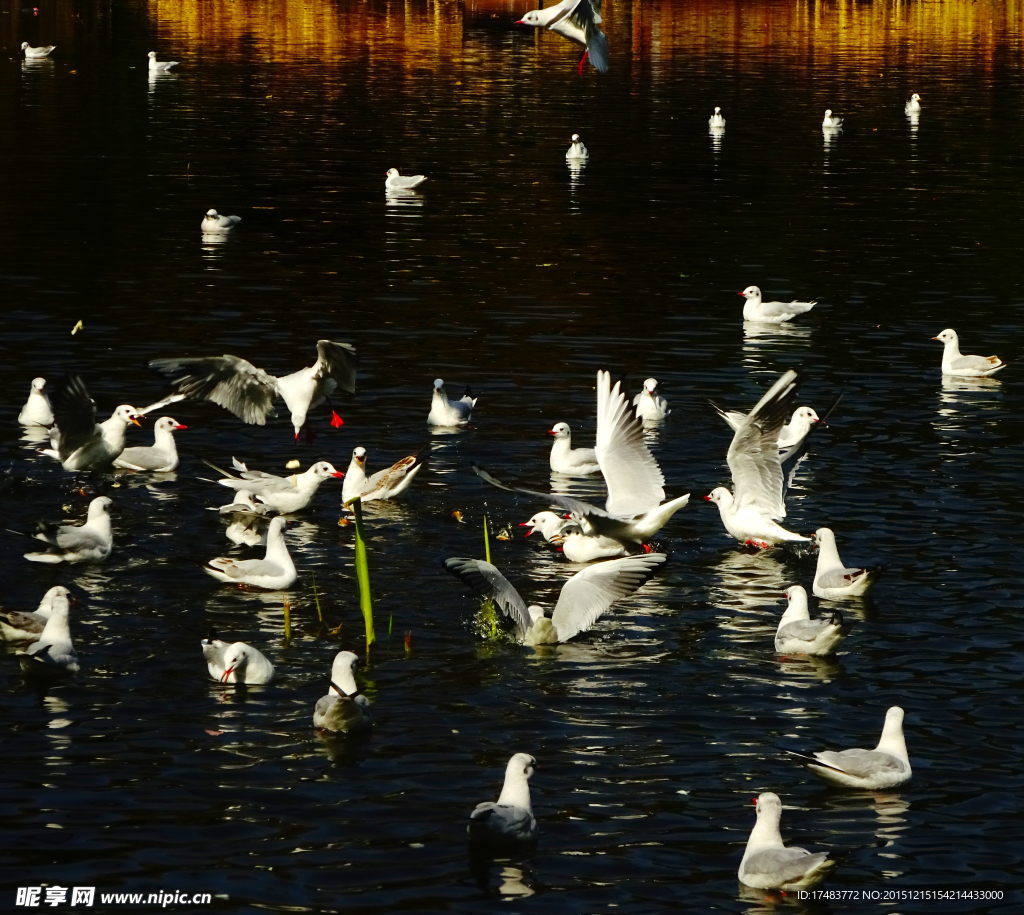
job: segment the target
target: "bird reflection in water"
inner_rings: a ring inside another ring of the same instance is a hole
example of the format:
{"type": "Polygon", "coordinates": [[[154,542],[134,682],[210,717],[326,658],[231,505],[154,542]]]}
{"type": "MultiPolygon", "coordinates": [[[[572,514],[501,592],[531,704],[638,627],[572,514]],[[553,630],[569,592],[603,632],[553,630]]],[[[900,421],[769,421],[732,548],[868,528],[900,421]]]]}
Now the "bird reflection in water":
{"type": "MultiPolygon", "coordinates": [[[[420,192],[410,189],[393,188],[387,190],[385,198],[386,206],[389,210],[397,208],[418,208],[424,206],[424,198],[420,192]]],[[[393,213],[389,215],[399,215],[393,213]]]]}
{"type": "Polygon", "coordinates": [[[717,155],[722,151],[726,127],[722,126],[709,126],[709,136],[711,140],[711,146],[713,154],[717,155]]]}
{"type": "Polygon", "coordinates": [[[534,880],[532,873],[520,866],[524,863],[521,858],[502,857],[498,858],[493,857],[483,850],[470,846],[470,870],[478,886],[488,895],[515,898],[523,898],[534,895],[535,891],[531,885],[534,880]]]}
{"type": "Polygon", "coordinates": [[[738,899],[746,903],[752,903],[752,907],[742,909],[745,915],[776,915],[781,911],[800,913],[821,912],[820,903],[812,903],[810,908],[807,902],[799,900],[796,892],[790,891],[759,889],[747,886],[737,880],[737,885],[739,889],[738,899]]]}
{"type": "MultiPolygon", "coordinates": [[[[583,182],[584,173],[586,166],[586,160],[567,160],[567,166],[569,171],[570,181],[570,191],[575,192],[582,186],[583,182]]],[[[578,206],[574,203],[570,208],[577,211],[578,206]]]]}
{"type": "Polygon", "coordinates": [[[812,331],[811,326],[791,323],[772,324],[744,321],[743,326],[744,336],[743,361],[746,366],[753,368],[775,370],[779,348],[795,348],[809,342],[812,331]]]}

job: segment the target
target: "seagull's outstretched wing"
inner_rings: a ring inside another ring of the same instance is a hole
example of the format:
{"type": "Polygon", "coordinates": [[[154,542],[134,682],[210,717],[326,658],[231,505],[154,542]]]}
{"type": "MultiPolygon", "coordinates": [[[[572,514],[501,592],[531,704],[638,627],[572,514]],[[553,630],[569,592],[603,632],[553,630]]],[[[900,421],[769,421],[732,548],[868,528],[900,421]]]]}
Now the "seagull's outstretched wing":
{"type": "Polygon", "coordinates": [[[316,377],[319,382],[323,378],[330,377],[335,380],[339,388],[347,393],[355,393],[357,361],[355,346],[345,343],[338,343],[328,340],[317,341],[318,360],[314,367],[317,371],[316,377]]]}
{"type": "Polygon", "coordinates": [[[609,373],[603,370],[597,372],[597,418],[596,455],[608,488],[606,511],[612,516],[631,517],[644,514],[661,503],[665,499],[664,477],[644,438],[643,426],[621,391],[621,381],[611,386],[609,373]]]}
{"type": "Polygon", "coordinates": [[[764,516],[781,520],[786,514],[783,493],[784,479],[778,449],[778,435],[788,416],[797,388],[797,372],[789,369],[761,399],[736,432],[728,452],[727,459],[733,481],[733,494],[738,508],[753,508],[764,516]]]}
{"type": "Polygon", "coordinates": [[[609,47],[607,38],[598,24],[601,20],[599,11],[600,3],[595,10],[593,0],[581,0],[569,18],[583,30],[590,61],[601,74],[609,70],[609,47]]]}
{"type": "Polygon", "coordinates": [[[445,560],[444,564],[447,570],[465,583],[482,596],[493,599],[507,617],[514,621],[521,639],[530,627],[530,618],[525,601],[496,567],[487,562],[470,558],[454,557],[445,560]]]}
{"type": "Polygon", "coordinates": [[[229,354],[217,357],[168,358],[152,360],[148,366],[170,376],[178,394],[189,400],[208,400],[224,408],[249,424],[264,425],[267,418],[275,414],[273,403],[278,393],[277,379],[243,359],[229,354]]]}
{"type": "Polygon", "coordinates": [[[102,431],[97,428],[95,404],[90,396],[82,379],[76,375],[65,377],[52,396],[52,409],[56,425],[59,432],[57,446],[61,461],[66,460],[74,452],[102,435],[102,431]]]}
{"type": "Polygon", "coordinates": [[[668,559],[663,553],[651,553],[601,562],[586,568],[569,579],[563,587],[552,615],[552,621],[560,642],[566,641],[580,632],[590,629],[600,616],[616,601],[631,595],[653,576],[657,567],[668,559]]]}

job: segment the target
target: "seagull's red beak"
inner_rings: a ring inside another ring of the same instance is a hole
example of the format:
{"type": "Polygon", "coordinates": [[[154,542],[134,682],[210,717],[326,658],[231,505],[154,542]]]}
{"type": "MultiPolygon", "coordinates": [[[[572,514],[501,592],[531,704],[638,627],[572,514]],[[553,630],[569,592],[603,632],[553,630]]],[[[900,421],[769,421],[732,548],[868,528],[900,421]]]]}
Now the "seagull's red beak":
{"type": "Polygon", "coordinates": [[[340,471],[336,471],[331,475],[334,477],[339,479],[344,477],[344,473],[340,471]]]}
{"type": "Polygon", "coordinates": [[[752,802],[755,807],[756,807],[758,802],[758,798],[756,797],[752,799],[752,802]]]}
{"type": "Polygon", "coordinates": [[[525,24],[524,20],[521,19],[514,22],[515,25],[521,25],[525,24]]]}
{"type": "Polygon", "coordinates": [[[705,497],[704,495],[704,501],[712,501],[711,497],[710,495],[706,495],[705,497]]]}
{"type": "Polygon", "coordinates": [[[743,292],[740,292],[736,294],[740,296],[741,297],[745,296],[743,292]]]}
{"type": "Polygon", "coordinates": [[[228,683],[228,677],[234,672],[234,666],[224,671],[221,677],[221,682],[228,683]]]}
{"type": "Polygon", "coordinates": [[[556,432],[552,429],[553,430],[548,430],[548,434],[554,436],[552,435],[556,435],[556,432]]]}
{"type": "Polygon", "coordinates": [[[182,430],[187,430],[189,426],[182,424],[178,423],[180,424],[176,424],[175,429],[179,431],[182,430]]]}
{"type": "Polygon", "coordinates": [[[937,341],[940,339],[936,336],[935,336],[931,338],[933,341],[937,341]]]}

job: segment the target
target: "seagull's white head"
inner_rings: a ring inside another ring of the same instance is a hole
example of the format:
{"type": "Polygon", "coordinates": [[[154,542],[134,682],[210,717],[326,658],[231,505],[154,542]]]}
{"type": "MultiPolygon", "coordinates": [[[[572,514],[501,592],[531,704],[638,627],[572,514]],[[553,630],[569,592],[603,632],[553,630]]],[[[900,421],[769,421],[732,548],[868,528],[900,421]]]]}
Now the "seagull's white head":
{"type": "Polygon", "coordinates": [[[826,109],[825,112],[825,118],[829,118],[832,114],[832,110],[830,109],[826,109]]]}
{"type": "Polygon", "coordinates": [[[147,56],[151,59],[156,59],[157,56],[155,51],[150,51],[147,56]]]}
{"type": "Polygon", "coordinates": [[[805,421],[810,424],[816,423],[820,421],[820,419],[813,408],[804,406],[797,409],[794,414],[792,419],[795,421],[805,421]]]}
{"type": "Polygon", "coordinates": [[[223,663],[224,669],[220,679],[224,683],[230,682],[230,678],[233,673],[237,682],[244,681],[244,674],[249,658],[248,646],[244,643],[239,642],[232,645],[226,650],[223,663]]]}
{"type": "Polygon", "coordinates": [[[443,393],[444,391],[444,383],[442,378],[438,378],[433,381],[433,386],[436,392],[443,393]]]}
{"type": "Polygon", "coordinates": [[[506,778],[521,779],[528,780],[534,773],[536,766],[536,759],[527,753],[517,753],[509,760],[506,770],[506,778]]]}
{"type": "Polygon", "coordinates": [[[571,138],[572,143],[576,143],[580,141],[580,138],[578,134],[574,133],[571,138]]]}
{"type": "Polygon", "coordinates": [[[790,618],[807,614],[808,600],[806,591],[801,585],[791,585],[784,593],[789,602],[789,606],[787,609],[787,614],[790,618]],[[795,614],[789,614],[789,610],[795,611],[795,614]]]}
{"type": "Polygon", "coordinates": [[[944,330],[939,334],[931,339],[946,343],[952,342],[955,343],[958,341],[957,333],[952,329],[948,328],[944,330]]]}
{"type": "Polygon", "coordinates": [[[37,377],[33,379],[31,385],[32,389],[37,392],[42,393],[45,385],[45,378],[41,377],[37,377]]]}
{"type": "Polygon", "coordinates": [[[127,425],[129,423],[141,426],[138,419],[141,414],[133,407],[129,405],[123,404],[117,407],[114,412],[114,416],[119,419],[127,425]]]}
{"type": "Polygon", "coordinates": [[[764,815],[771,819],[778,821],[781,817],[782,806],[780,798],[774,792],[764,792],[759,797],[754,799],[754,803],[759,820],[762,815],[764,815]]]}
{"type": "Polygon", "coordinates": [[[747,300],[759,303],[761,300],[761,291],[759,287],[751,285],[738,294],[748,299],[747,300]]]}
{"type": "Polygon", "coordinates": [[[389,168],[386,174],[387,178],[398,177],[400,174],[397,168],[389,168]]]}
{"type": "Polygon", "coordinates": [[[537,513],[526,522],[521,522],[519,526],[526,526],[531,528],[524,537],[529,538],[535,530],[539,530],[546,539],[560,527],[562,523],[562,519],[557,516],[554,512],[548,511],[543,511],[537,513]]]}
{"type": "Polygon", "coordinates": [[[820,547],[823,544],[828,544],[835,545],[835,537],[833,531],[825,526],[816,530],[812,539],[815,544],[820,547]]]}
{"type": "Polygon", "coordinates": [[[568,438],[571,436],[570,427],[564,422],[558,423],[549,430],[549,434],[553,436],[557,440],[568,438]]]}
{"type": "Polygon", "coordinates": [[[920,101],[921,97],[919,94],[915,93],[911,95],[911,101],[920,101]]]}
{"type": "Polygon", "coordinates": [[[112,500],[109,497],[101,496],[91,500],[88,510],[88,519],[91,521],[98,516],[105,515],[108,509],[112,504],[112,500]]]}
{"type": "Polygon", "coordinates": [[[541,15],[542,11],[538,10],[532,10],[523,15],[522,19],[516,21],[515,24],[519,25],[521,24],[538,27],[544,24],[541,15]]]}
{"type": "Polygon", "coordinates": [[[344,473],[336,470],[331,463],[325,461],[321,461],[311,467],[307,474],[312,472],[312,475],[318,478],[327,478],[331,477],[338,478],[342,478],[344,473]]]}
{"type": "Polygon", "coordinates": [[[644,382],[644,391],[649,394],[653,396],[657,388],[658,383],[656,379],[652,378],[647,378],[644,382]]]}
{"type": "Polygon", "coordinates": [[[23,41],[21,45],[22,50],[26,49],[30,47],[27,41],[23,41]]]}
{"type": "Polygon", "coordinates": [[[709,494],[704,497],[705,501],[710,501],[716,503],[721,507],[730,505],[733,500],[732,493],[724,487],[717,487],[709,494]]]}
{"type": "Polygon", "coordinates": [[[331,679],[331,688],[337,688],[345,694],[350,696],[358,693],[358,687],[355,680],[354,672],[359,662],[357,655],[350,651],[341,651],[336,656],[332,664],[331,679]]]}
{"type": "Polygon", "coordinates": [[[352,455],[352,459],[358,466],[363,467],[366,457],[366,449],[361,446],[354,448],[352,455]]]}
{"type": "Polygon", "coordinates": [[[154,425],[154,431],[162,431],[171,432],[181,430],[186,430],[188,426],[178,423],[175,419],[165,416],[159,418],[154,425]]]}
{"type": "Polygon", "coordinates": [[[217,210],[211,207],[206,214],[206,218],[211,219],[216,219],[220,216],[217,210]]]}
{"type": "Polygon", "coordinates": [[[283,516],[276,516],[271,520],[267,530],[268,539],[273,535],[283,537],[283,531],[288,522],[283,516]]]}
{"type": "Polygon", "coordinates": [[[719,106],[715,106],[714,111],[715,114],[719,114],[721,112],[721,108],[719,106]]]}

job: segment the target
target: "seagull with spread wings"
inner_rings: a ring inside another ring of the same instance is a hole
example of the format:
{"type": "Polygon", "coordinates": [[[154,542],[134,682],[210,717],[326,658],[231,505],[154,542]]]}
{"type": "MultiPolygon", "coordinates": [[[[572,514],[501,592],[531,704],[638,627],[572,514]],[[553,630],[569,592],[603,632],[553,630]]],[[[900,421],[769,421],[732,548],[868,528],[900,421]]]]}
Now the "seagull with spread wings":
{"type": "Polygon", "coordinates": [[[528,11],[516,24],[551,30],[576,43],[584,46],[585,50],[579,62],[578,73],[582,73],[584,65],[588,57],[599,73],[606,73],[609,67],[609,51],[607,38],[599,27],[602,20],[600,14],[601,0],[564,0],[550,8],[528,11]]]}

